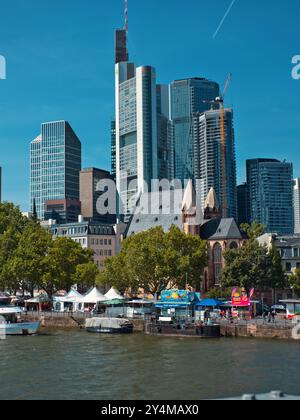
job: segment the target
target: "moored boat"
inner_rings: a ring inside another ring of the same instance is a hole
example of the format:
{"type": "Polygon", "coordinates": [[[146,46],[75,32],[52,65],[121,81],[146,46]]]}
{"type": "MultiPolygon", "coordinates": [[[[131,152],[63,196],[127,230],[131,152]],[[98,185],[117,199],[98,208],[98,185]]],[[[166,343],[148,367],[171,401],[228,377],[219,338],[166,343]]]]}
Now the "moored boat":
{"type": "Polygon", "coordinates": [[[0,336],[12,335],[16,336],[33,335],[37,334],[39,330],[41,323],[40,321],[36,322],[22,322],[21,318],[24,312],[20,308],[11,306],[0,306],[0,336]]]}
{"type": "Polygon", "coordinates": [[[110,334],[129,334],[133,333],[133,324],[129,320],[120,318],[110,318],[92,317],[94,318],[87,319],[85,325],[86,330],[91,333],[110,334]]]}

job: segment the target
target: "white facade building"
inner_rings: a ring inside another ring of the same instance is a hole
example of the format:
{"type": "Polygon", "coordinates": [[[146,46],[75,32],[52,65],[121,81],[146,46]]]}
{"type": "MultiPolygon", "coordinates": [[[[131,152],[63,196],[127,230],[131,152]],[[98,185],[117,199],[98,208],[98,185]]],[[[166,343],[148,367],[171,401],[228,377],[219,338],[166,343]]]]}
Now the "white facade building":
{"type": "Polygon", "coordinates": [[[300,234],[300,178],[296,178],[298,179],[294,179],[293,184],[293,199],[294,217],[295,234],[300,234]]]}

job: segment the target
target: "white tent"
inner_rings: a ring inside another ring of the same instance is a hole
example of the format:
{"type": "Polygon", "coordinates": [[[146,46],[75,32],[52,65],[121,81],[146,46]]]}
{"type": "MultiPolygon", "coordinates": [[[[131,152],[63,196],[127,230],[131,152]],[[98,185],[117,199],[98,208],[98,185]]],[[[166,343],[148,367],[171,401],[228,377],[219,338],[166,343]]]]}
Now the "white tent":
{"type": "Polygon", "coordinates": [[[110,300],[109,301],[117,299],[120,300],[125,300],[125,298],[121,295],[119,291],[113,287],[105,294],[105,296],[106,300],[110,300]]]}
{"type": "Polygon", "coordinates": [[[81,294],[74,289],[71,289],[69,293],[62,297],[54,297],[53,300],[53,306],[55,311],[60,312],[64,312],[71,309],[74,313],[78,310],[79,304],[81,304],[83,297],[81,294]]]}
{"type": "Polygon", "coordinates": [[[107,299],[95,286],[91,291],[86,294],[81,300],[81,303],[88,304],[95,304],[102,301],[106,301],[107,299]]]}

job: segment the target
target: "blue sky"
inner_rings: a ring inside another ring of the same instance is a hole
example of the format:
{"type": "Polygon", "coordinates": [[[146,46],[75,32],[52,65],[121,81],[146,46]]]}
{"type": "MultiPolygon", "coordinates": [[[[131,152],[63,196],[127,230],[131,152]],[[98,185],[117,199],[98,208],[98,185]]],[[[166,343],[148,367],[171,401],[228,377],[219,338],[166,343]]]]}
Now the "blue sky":
{"type": "MultiPolygon", "coordinates": [[[[234,105],[239,183],[245,178],[245,159],[253,157],[273,157],[293,161],[295,176],[300,176],[300,81],[291,78],[292,57],[300,54],[299,0],[237,0],[215,40],[213,35],[232,0],[218,0],[214,2],[203,0],[153,0],[149,1],[129,0],[129,44],[131,60],[139,64],[150,64],[157,68],[158,82],[167,83],[175,79],[196,76],[203,76],[224,84],[228,73],[233,72],[233,79],[226,99],[227,105],[234,105]]],[[[65,119],[69,121],[83,143],[83,165],[110,168],[110,120],[114,113],[114,29],[123,25],[123,0],[11,0],[1,4],[0,31],[0,54],[7,58],[7,80],[0,80],[0,164],[3,168],[3,199],[19,204],[24,210],[28,209],[29,181],[29,143],[40,132],[40,124],[45,121],[65,119]]]]}

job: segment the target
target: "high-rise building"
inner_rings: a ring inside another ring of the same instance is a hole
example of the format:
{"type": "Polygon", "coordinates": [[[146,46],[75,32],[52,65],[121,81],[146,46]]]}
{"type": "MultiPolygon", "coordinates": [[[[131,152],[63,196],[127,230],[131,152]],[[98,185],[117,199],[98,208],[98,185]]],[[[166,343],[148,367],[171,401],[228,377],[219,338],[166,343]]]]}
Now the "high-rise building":
{"type": "Polygon", "coordinates": [[[174,166],[173,151],[172,132],[172,128],[169,117],[170,115],[170,91],[168,85],[157,85],[157,122],[158,126],[157,130],[158,140],[158,177],[161,181],[162,179],[173,180],[174,178],[174,166]]]}
{"type": "Polygon", "coordinates": [[[30,148],[30,189],[31,211],[35,210],[39,219],[43,220],[45,213],[45,204],[47,201],[60,200],[79,200],[79,173],[81,169],[81,143],[68,122],[64,121],[57,121],[55,122],[43,123],[41,127],[41,134],[36,139],[32,141],[30,148]]]}
{"type": "Polygon", "coordinates": [[[194,178],[193,141],[193,117],[195,113],[202,113],[214,107],[213,101],[220,95],[219,84],[204,78],[192,78],[174,81],[170,86],[170,117],[172,126],[174,162],[174,178],[182,180],[194,178]]]}
{"type": "Polygon", "coordinates": [[[157,118],[156,73],[154,68],[149,66],[136,67],[133,63],[123,62],[116,63],[116,180],[118,195],[118,207],[121,218],[128,220],[135,206],[137,196],[141,193],[145,191],[145,182],[150,189],[152,179],[157,179],[158,175],[157,155],[158,151],[157,118]]]}
{"type": "Polygon", "coordinates": [[[247,183],[246,183],[239,185],[237,188],[237,192],[238,212],[238,218],[237,220],[240,227],[241,224],[245,224],[250,222],[248,212],[248,187],[247,183]]]}
{"type": "Polygon", "coordinates": [[[294,233],[293,198],[292,186],[293,172],[293,167],[291,163],[284,162],[274,159],[253,159],[247,161],[248,206],[250,222],[256,221],[264,225],[267,232],[282,235],[294,233]]]}
{"type": "Polygon", "coordinates": [[[112,120],[111,123],[111,174],[115,181],[116,177],[116,124],[115,120],[112,120]]]}
{"type": "MultiPolygon", "coordinates": [[[[80,192],[81,210],[81,214],[86,221],[90,221],[104,223],[115,223],[116,214],[102,214],[97,206],[98,200],[103,193],[103,189],[100,187],[99,183],[103,180],[109,180],[113,181],[111,174],[107,171],[95,168],[89,168],[83,169],[80,173],[80,192]]],[[[115,203],[115,195],[113,199],[115,203]]]]}
{"type": "Polygon", "coordinates": [[[300,234],[300,178],[297,178],[293,180],[293,200],[294,218],[294,229],[295,233],[300,234]]]}
{"type": "Polygon", "coordinates": [[[223,158],[221,137],[222,137],[221,122],[221,110],[208,111],[201,114],[197,114],[194,118],[193,132],[194,142],[194,177],[196,181],[196,189],[200,202],[201,207],[204,208],[206,198],[212,187],[215,191],[216,195],[222,209],[222,217],[237,218],[237,199],[236,176],[236,164],[235,141],[233,123],[233,113],[232,109],[224,109],[225,152],[225,166],[221,163],[223,158]],[[224,177],[226,181],[226,197],[224,194],[224,177]],[[227,169],[224,174],[224,167],[227,169]]]}

